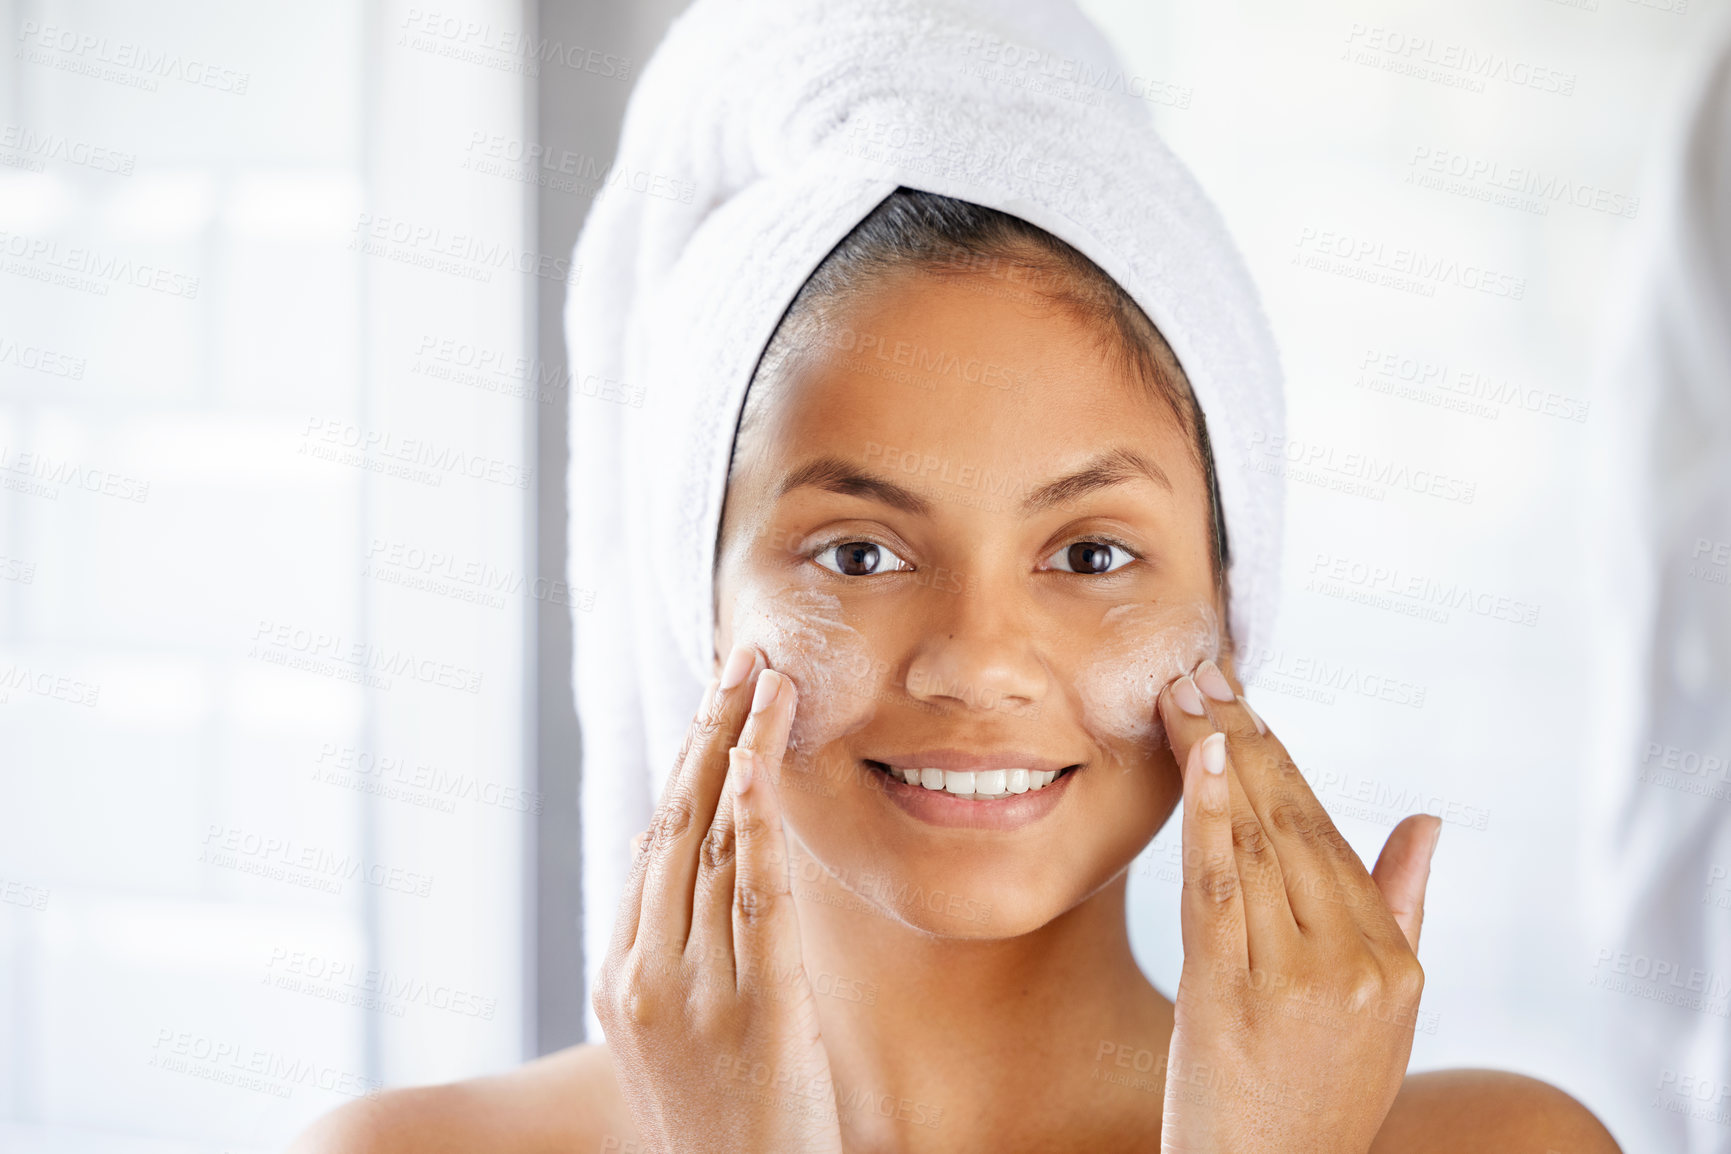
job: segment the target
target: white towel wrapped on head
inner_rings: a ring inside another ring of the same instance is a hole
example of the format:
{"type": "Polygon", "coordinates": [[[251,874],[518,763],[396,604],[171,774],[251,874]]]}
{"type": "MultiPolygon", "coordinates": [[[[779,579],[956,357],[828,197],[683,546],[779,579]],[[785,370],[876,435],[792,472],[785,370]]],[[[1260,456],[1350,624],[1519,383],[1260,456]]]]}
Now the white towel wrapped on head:
{"type": "Polygon", "coordinates": [[[1267,643],[1277,591],[1282,497],[1278,475],[1253,467],[1252,445],[1272,443],[1284,428],[1279,368],[1271,336],[1243,264],[1213,206],[1154,132],[1138,79],[1124,72],[1097,29],[1067,0],[695,0],[647,64],[629,103],[614,170],[625,179],[595,203],[576,247],[581,274],[565,313],[574,379],[619,382],[643,393],[641,409],[573,396],[570,583],[594,594],[592,610],[574,614],[575,689],[582,734],[582,814],[586,972],[591,984],[603,956],[630,860],[629,838],[644,828],[712,669],[714,552],[734,428],[756,363],[786,307],[825,254],[887,195],[902,185],[997,208],[1043,228],[1086,254],[1133,297],[1170,343],[1207,418],[1231,555],[1231,627],[1240,648],[1267,643]]]}

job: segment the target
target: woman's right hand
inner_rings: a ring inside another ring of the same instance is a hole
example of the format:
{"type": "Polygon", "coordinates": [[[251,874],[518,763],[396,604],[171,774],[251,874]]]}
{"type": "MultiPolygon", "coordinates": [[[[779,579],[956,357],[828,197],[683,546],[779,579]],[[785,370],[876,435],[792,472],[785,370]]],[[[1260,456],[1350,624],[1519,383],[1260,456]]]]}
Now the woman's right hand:
{"type": "Polygon", "coordinates": [[[820,1039],[814,996],[804,969],[776,791],[796,701],[792,680],[771,670],[755,647],[737,647],[698,712],[650,828],[638,849],[593,1001],[612,1055],[618,1083],[646,1150],[669,1153],[706,1150],[763,1154],[839,1154],[842,1142],[828,1058],[820,1039]]]}

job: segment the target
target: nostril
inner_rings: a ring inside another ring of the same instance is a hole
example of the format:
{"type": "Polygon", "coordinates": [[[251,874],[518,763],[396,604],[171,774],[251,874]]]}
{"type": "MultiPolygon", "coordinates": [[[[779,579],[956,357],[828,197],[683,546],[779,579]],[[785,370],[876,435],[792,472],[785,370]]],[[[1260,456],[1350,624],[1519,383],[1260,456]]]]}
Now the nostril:
{"type": "Polygon", "coordinates": [[[944,698],[970,708],[984,710],[1023,710],[1041,700],[1049,682],[1049,673],[1044,664],[1030,656],[1025,662],[1016,657],[981,660],[979,653],[967,654],[961,644],[941,643],[935,652],[922,653],[910,663],[906,676],[906,688],[914,697],[928,699],[944,698]]]}

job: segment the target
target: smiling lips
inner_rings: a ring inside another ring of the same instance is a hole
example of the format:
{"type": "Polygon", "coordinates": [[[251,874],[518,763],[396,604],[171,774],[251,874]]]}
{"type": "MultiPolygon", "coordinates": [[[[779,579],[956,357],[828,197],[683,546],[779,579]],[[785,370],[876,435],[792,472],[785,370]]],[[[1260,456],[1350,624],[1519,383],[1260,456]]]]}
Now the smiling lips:
{"type": "Polygon", "coordinates": [[[891,767],[890,771],[907,783],[932,791],[942,791],[969,800],[988,801],[1042,789],[1053,781],[1061,770],[1030,770],[1024,767],[972,771],[968,770],[947,770],[931,767],[917,769],[891,767]]]}
{"type": "Polygon", "coordinates": [[[874,760],[866,762],[887,779],[881,795],[909,816],[930,825],[988,831],[1012,831],[1036,822],[1058,807],[1081,766],[1017,753],[986,757],[953,751],[925,751],[894,759],[901,765],[874,760]]]}
{"type": "Polygon", "coordinates": [[[971,754],[963,751],[944,749],[917,752],[874,763],[893,778],[933,793],[945,793],[960,799],[982,802],[997,801],[1044,789],[1071,767],[1064,763],[1018,751],[989,755],[971,754]]]}

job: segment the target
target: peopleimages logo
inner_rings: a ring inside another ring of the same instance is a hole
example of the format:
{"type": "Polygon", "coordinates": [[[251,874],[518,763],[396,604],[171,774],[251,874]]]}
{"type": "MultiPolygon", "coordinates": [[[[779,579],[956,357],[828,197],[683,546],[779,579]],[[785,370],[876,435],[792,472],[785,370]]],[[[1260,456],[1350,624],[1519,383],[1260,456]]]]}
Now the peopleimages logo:
{"type": "Polygon", "coordinates": [[[1523,300],[1526,286],[1525,278],[1456,258],[1439,256],[1411,246],[1392,245],[1371,237],[1307,226],[1300,229],[1293,263],[1309,268],[1434,297],[1437,285],[1447,285],[1513,301],[1523,300]]]}
{"type": "Polygon", "coordinates": [[[56,500],[62,488],[71,488],[140,503],[148,501],[150,482],[97,467],[82,465],[65,458],[57,458],[38,450],[16,450],[0,444],[0,486],[56,500]]]}
{"type": "Polygon", "coordinates": [[[1499,374],[1464,365],[1452,366],[1441,361],[1370,347],[1362,355],[1354,387],[1494,421],[1504,412],[1519,412],[1578,423],[1586,422],[1591,402],[1553,391],[1523,385],[1499,374]]]}
{"type": "Polygon", "coordinates": [[[0,334],[0,366],[9,365],[16,368],[71,380],[83,380],[87,360],[35,345],[23,344],[18,340],[0,334]]]}
{"type": "Polygon", "coordinates": [[[405,677],[424,684],[479,694],[483,678],[483,673],[402,650],[390,649],[368,642],[344,638],[339,632],[318,630],[266,619],[258,622],[248,656],[268,663],[336,677],[377,688],[390,689],[390,677],[405,677]]]}
{"type": "Polygon", "coordinates": [[[295,1088],[304,1086],[350,1097],[377,1097],[384,1083],[359,1073],[281,1052],[187,1031],[166,1027],[159,1029],[147,1064],[151,1067],[194,1077],[200,1080],[260,1092],[283,1098],[290,1097],[295,1088]]]}
{"type": "Polygon", "coordinates": [[[503,270],[576,285],[582,269],[563,254],[552,255],[523,249],[502,241],[490,241],[470,234],[450,233],[439,227],[399,218],[360,213],[348,246],[351,251],[491,284],[494,271],[503,270]]]}
{"type": "Polygon", "coordinates": [[[35,171],[41,171],[43,162],[53,160],[123,176],[131,176],[136,164],[136,155],[69,138],[62,134],[38,132],[15,123],[0,127],[0,147],[30,160],[35,171]]]}
{"type": "Polygon", "coordinates": [[[1655,958],[1646,954],[1600,948],[1594,960],[1594,972],[1588,979],[1589,985],[1648,999],[1727,1016],[1726,998],[1731,995],[1731,982],[1723,975],[1671,959],[1655,958]]]}
{"type": "Polygon", "coordinates": [[[535,36],[529,33],[434,10],[409,7],[399,26],[397,44],[452,59],[503,69],[506,64],[514,65],[508,69],[533,77],[539,75],[539,65],[549,63],[609,79],[629,80],[631,60],[589,47],[535,36]]]}
{"type": "Polygon", "coordinates": [[[1577,75],[1508,56],[1503,53],[1380,26],[1354,22],[1349,28],[1343,57],[1352,62],[1476,92],[1484,92],[1488,80],[1562,96],[1574,95],[1577,75]]]}
{"type": "Polygon", "coordinates": [[[1399,489],[1470,505],[1476,496],[1476,482],[1362,453],[1344,450],[1325,444],[1258,432],[1248,439],[1253,468],[1259,471],[1276,473],[1291,480],[1311,482],[1380,501],[1387,489],[1399,489]]]}
{"type": "Polygon", "coordinates": [[[208,824],[199,860],[202,864],[251,874],[340,895],[348,881],[358,880],[375,887],[420,897],[429,897],[434,879],[428,875],[320,847],[236,827],[208,824]]]}
{"type": "MultiPolygon", "coordinates": [[[[1527,198],[1540,216],[1546,214],[1551,203],[1565,203],[1578,208],[1631,219],[1637,215],[1640,198],[1612,191],[1590,183],[1573,180],[1529,166],[1507,165],[1501,161],[1445,148],[1416,145],[1409,162],[1407,182],[1432,189],[1491,199],[1498,194],[1527,198]]],[[[1501,201],[1511,207],[1529,207],[1518,199],[1501,201]]]]}
{"type": "Polygon", "coordinates": [[[7,259],[6,272],[54,285],[105,296],[110,285],[123,284],[188,300],[196,299],[200,288],[200,278],[168,268],[81,246],[63,246],[56,240],[0,230],[0,257],[7,259]]]}
{"type": "Polygon", "coordinates": [[[246,95],[251,73],[222,67],[180,54],[131,42],[30,20],[22,21],[17,38],[24,49],[24,58],[65,71],[126,84],[147,91],[157,91],[160,80],[177,80],[193,86],[209,88],[231,95],[246,95]]]}
{"type": "Polygon", "coordinates": [[[459,474],[469,478],[526,490],[534,469],[418,438],[401,437],[392,432],[364,429],[339,418],[308,417],[298,455],[395,475],[439,486],[447,474],[459,474]]]}
{"type": "Polygon", "coordinates": [[[1459,609],[1484,618],[1532,627],[1538,623],[1540,605],[1481,589],[1459,580],[1443,580],[1424,574],[1406,571],[1395,565],[1369,562],[1319,551],[1315,554],[1305,589],[1323,594],[1446,624],[1450,611],[1459,609]]]}

